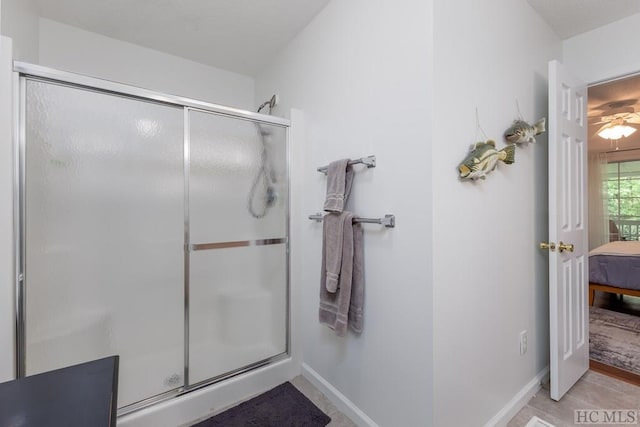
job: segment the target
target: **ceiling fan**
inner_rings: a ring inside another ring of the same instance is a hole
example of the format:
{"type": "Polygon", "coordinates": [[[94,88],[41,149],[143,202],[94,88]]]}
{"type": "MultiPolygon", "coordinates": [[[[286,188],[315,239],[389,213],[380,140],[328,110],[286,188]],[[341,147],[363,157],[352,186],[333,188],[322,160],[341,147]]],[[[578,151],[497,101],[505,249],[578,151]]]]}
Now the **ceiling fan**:
{"type": "Polygon", "coordinates": [[[634,106],[638,101],[636,98],[608,103],[594,108],[592,110],[602,110],[596,115],[589,116],[589,125],[602,125],[595,133],[604,139],[617,140],[623,137],[627,137],[634,133],[637,129],[634,125],[640,125],[640,113],[636,112],[634,106]]]}

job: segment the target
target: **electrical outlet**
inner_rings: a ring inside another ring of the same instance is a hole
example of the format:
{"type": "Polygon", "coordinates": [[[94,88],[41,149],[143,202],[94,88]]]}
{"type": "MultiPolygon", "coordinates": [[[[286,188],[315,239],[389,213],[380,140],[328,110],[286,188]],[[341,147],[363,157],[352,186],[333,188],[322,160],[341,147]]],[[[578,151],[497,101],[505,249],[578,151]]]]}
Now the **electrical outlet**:
{"type": "Polygon", "coordinates": [[[522,355],[526,354],[527,350],[527,332],[528,331],[524,330],[520,332],[520,355],[522,355]]]}

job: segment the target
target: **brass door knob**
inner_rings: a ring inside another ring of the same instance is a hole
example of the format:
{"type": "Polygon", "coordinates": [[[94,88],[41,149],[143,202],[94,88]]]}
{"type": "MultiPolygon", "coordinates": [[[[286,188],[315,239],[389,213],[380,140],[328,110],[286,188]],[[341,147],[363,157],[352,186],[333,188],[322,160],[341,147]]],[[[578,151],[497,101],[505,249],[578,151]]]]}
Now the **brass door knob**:
{"type": "Polygon", "coordinates": [[[554,250],[555,252],[556,246],[554,242],[548,242],[550,243],[544,242],[540,242],[539,247],[544,250],[549,249],[552,253],[554,250]]]}
{"type": "Polygon", "coordinates": [[[574,245],[572,244],[567,243],[563,243],[561,240],[558,245],[559,252],[567,251],[572,252],[574,251],[574,245]]]}

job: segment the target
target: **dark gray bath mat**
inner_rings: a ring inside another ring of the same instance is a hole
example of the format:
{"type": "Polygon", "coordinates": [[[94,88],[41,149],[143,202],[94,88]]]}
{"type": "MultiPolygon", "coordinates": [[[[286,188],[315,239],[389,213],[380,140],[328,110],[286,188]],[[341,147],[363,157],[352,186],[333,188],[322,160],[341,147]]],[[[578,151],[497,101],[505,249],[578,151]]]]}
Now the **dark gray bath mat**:
{"type": "Polygon", "coordinates": [[[196,427],[246,427],[250,426],[261,427],[324,427],[332,420],[319,409],[291,384],[287,382],[254,398],[193,426],[196,427]]]}
{"type": "Polygon", "coordinates": [[[590,311],[590,359],[636,374],[640,374],[640,317],[611,311],[591,306],[590,311]]]}

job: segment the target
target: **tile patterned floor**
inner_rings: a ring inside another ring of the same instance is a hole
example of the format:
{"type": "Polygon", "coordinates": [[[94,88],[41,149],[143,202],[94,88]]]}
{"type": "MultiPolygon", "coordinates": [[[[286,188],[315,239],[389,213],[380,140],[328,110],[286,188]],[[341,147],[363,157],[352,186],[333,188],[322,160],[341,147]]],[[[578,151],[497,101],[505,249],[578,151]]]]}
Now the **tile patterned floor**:
{"type": "Polygon", "coordinates": [[[544,386],[512,420],[508,423],[507,427],[524,427],[532,417],[536,416],[558,427],[565,427],[574,426],[574,409],[640,409],[640,387],[591,371],[588,371],[569,391],[559,402],[553,401],[549,396],[548,384],[544,386]]]}
{"type": "Polygon", "coordinates": [[[308,380],[301,376],[297,376],[293,380],[289,381],[320,409],[333,419],[326,427],[358,427],[346,415],[341,412],[331,403],[327,397],[311,384],[308,380]]]}

